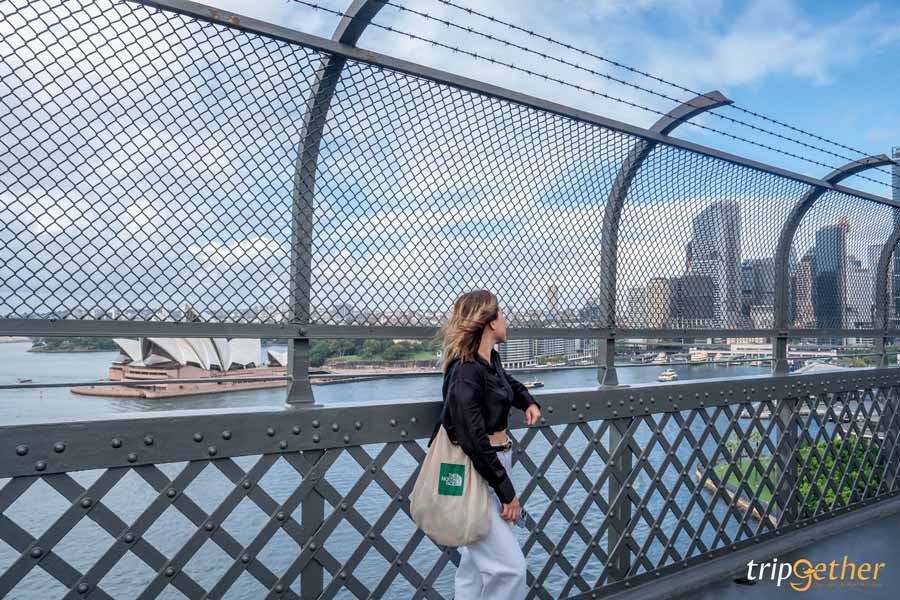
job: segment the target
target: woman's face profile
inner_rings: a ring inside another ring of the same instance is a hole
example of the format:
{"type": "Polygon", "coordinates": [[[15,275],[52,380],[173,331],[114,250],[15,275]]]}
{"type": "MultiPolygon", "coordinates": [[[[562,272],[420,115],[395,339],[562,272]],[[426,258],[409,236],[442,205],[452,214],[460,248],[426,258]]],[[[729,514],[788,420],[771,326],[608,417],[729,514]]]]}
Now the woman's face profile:
{"type": "Polygon", "coordinates": [[[502,309],[498,308],[498,317],[493,321],[494,327],[494,331],[497,342],[505,342],[507,333],[506,332],[506,323],[505,316],[502,309]]]}

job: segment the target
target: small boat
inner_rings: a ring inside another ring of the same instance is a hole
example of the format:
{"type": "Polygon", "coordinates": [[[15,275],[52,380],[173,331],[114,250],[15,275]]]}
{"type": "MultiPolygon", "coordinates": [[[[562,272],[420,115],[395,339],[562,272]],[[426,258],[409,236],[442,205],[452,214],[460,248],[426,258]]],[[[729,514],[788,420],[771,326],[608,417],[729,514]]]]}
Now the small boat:
{"type": "Polygon", "coordinates": [[[541,381],[537,380],[531,380],[533,381],[528,381],[523,383],[524,386],[529,389],[543,387],[544,385],[545,384],[541,381]]]}
{"type": "Polygon", "coordinates": [[[677,373],[671,369],[667,369],[662,372],[658,375],[657,380],[663,382],[676,380],[678,377],[677,373]]]}
{"type": "Polygon", "coordinates": [[[708,353],[704,351],[692,351],[689,356],[689,360],[691,363],[706,362],[709,358],[708,353]]]}
{"type": "Polygon", "coordinates": [[[27,383],[31,383],[33,380],[30,378],[19,377],[18,379],[17,377],[16,383],[21,384],[27,383]]]}
{"type": "Polygon", "coordinates": [[[665,352],[661,352],[653,359],[653,363],[659,364],[662,363],[666,363],[668,360],[667,354],[665,352]]]}

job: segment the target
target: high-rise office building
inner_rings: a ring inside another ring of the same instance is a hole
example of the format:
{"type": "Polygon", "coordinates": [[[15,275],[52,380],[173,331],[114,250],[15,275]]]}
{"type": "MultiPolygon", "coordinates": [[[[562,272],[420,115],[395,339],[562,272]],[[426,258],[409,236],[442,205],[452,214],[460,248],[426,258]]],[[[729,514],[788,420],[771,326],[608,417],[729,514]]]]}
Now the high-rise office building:
{"type": "MultiPolygon", "coordinates": [[[[813,302],[815,310],[817,327],[824,329],[839,329],[845,327],[845,323],[847,265],[847,236],[850,222],[843,216],[837,224],[823,227],[816,231],[816,252],[813,302]]],[[[839,338],[831,338],[831,343],[840,343],[839,338]]]]}
{"type": "MultiPolygon", "coordinates": [[[[706,276],[712,280],[714,286],[713,313],[714,327],[732,327],[736,325],[740,316],[741,284],[741,219],[739,202],[731,200],[714,202],[693,219],[691,240],[688,247],[687,256],[686,275],[706,276]]],[[[680,316],[691,319],[700,317],[690,313],[695,307],[685,306],[689,313],[680,316]]]]}
{"type": "Polygon", "coordinates": [[[661,329],[670,327],[671,315],[671,299],[670,284],[668,279],[661,277],[653,277],[648,283],[646,289],[646,314],[647,326],[651,328],[661,329]]]}
{"type": "Polygon", "coordinates": [[[815,288],[814,284],[816,255],[816,248],[812,247],[805,254],[796,269],[793,281],[794,289],[794,315],[793,326],[799,328],[814,328],[816,323],[814,303],[814,296],[815,288]]]}

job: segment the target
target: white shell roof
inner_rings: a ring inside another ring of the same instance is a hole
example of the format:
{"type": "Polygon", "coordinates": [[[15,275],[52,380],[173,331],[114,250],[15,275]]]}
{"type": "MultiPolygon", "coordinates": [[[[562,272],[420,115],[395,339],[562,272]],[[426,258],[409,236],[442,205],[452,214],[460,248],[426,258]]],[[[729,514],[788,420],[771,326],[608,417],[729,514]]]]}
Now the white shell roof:
{"type": "Polygon", "coordinates": [[[213,345],[218,357],[218,363],[224,371],[228,370],[231,364],[231,353],[229,343],[227,338],[212,338],[213,345]]]}
{"type": "Polygon", "coordinates": [[[267,355],[267,362],[269,366],[287,366],[287,352],[279,352],[271,350],[268,350],[267,355]]]}
{"type": "Polygon", "coordinates": [[[199,359],[201,367],[208,370],[214,366],[221,367],[216,349],[210,338],[186,338],[185,340],[199,359]]]}
{"type": "MultiPolygon", "coordinates": [[[[174,362],[182,366],[194,364],[208,370],[215,366],[227,371],[233,363],[243,368],[250,364],[259,365],[261,352],[261,339],[236,338],[229,340],[225,338],[143,338],[139,341],[116,337],[115,341],[126,355],[136,361],[142,361],[147,366],[168,362],[174,362]]],[[[269,352],[269,360],[271,364],[273,355],[277,364],[282,365],[286,364],[286,353],[275,353],[269,352]]]]}
{"type": "Polygon", "coordinates": [[[127,338],[113,338],[113,342],[118,345],[122,354],[123,354],[135,362],[140,362],[143,358],[141,350],[141,341],[127,338]]]}
{"type": "Polygon", "coordinates": [[[237,364],[241,366],[245,366],[251,363],[258,365],[260,361],[261,353],[261,339],[234,338],[229,341],[229,346],[231,354],[231,364],[237,364]]]}

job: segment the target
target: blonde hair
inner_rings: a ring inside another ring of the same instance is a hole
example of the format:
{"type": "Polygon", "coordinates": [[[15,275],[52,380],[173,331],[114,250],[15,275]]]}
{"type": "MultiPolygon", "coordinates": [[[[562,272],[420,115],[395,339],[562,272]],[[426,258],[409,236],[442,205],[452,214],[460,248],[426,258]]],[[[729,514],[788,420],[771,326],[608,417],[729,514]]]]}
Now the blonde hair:
{"type": "Polygon", "coordinates": [[[446,325],[439,330],[435,337],[436,341],[443,347],[442,364],[442,371],[445,372],[452,361],[456,359],[467,361],[472,361],[481,341],[482,334],[486,325],[498,317],[499,313],[499,308],[496,296],[488,290],[476,290],[461,294],[455,301],[446,325]]]}

